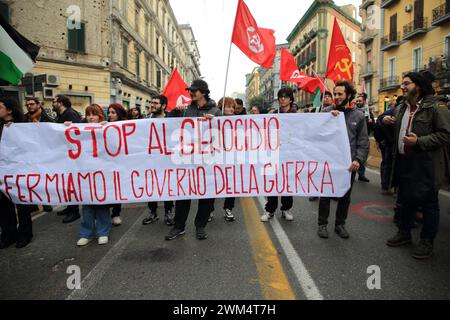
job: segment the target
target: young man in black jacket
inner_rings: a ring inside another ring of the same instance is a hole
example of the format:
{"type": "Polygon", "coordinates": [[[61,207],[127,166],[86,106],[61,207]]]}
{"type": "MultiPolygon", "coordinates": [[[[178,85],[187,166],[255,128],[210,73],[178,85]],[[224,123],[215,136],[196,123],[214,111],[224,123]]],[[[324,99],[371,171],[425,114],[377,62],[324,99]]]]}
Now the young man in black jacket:
{"type": "MultiPolygon", "coordinates": [[[[189,90],[192,102],[188,107],[180,106],[174,109],[169,115],[169,117],[202,117],[211,118],[215,116],[221,116],[221,112],[217,107],[215,101],[210,98],[208,84],[202,80],[194,80],[189,88],[185,90],[189,90]]],[[[175,211],[174,226],[165,238],[167,240],[172,240],[184,234],[186,221],[190,211],[191,199],[186,200],[179,200],[175,202],[175,211]]],[[[197,239],[202,240],[208,238],[205,229],[209,217],[214,207],[214,199],[200,199],[198,202],[198,209],[195,221],[197,239]]]]}
{"type": "MultiPolygon", "coordinates": [[[[347,81],[338,81],[334,89],[335,105],[323,111],[327,112],[331,111],[336,116],[340,112],[344,114],[349,139],[352,161],[348,170],[351,172],[351,187],[343,197],[339,198],[336,211],[335,231],[341,238],[348,239],[349,235],[344,226],[346,221],[351,200],[351,193],[356,174],[362,164],[366,162],[369,151],[369,140],[367,130],[367,124],[363,113],[356,109],[351,103],[355,96],[356,92],[352,85],[347,81]]],[[[318,236],[322,238],[328,238],[327,224],[330,211],[330,198],[321,197],[319,203],[319,216],[318,221],[319,227],[318,232],[318,236]]]]}
{"type": "MultiPolygon", "coordinates": [[[[81,123],[81,118],[80,114],[71,107],[71,103],[70,99],[66,96],[62,95],[56,95],[53,101],[53,109],[57,114],[56,122],[59,123],[69,122],[76,123],[81,123]]],[[[65,215],[65,218],[61,221],[64,223],[69,223],[74,221],[80,218],[79,207],[78,205],[68,205],[67,208],[59,212],[58,211],[58,215],[65,215]]]]}

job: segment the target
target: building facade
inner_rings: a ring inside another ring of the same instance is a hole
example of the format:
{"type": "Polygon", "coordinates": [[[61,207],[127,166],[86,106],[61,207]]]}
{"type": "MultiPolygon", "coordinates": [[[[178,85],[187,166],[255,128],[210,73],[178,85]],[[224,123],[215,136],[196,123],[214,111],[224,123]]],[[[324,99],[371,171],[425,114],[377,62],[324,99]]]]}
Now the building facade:
{"type": "Polygon", "coordinates": [[[246,85],[246,99],[247,103],[250,99],[261,96],[260,87],[260,71],[261,67],[255,67],[251,73],[246,76],[247,80],[246,85]]]}
{"type": "Polygon", "coordinates": [[[194,33],[190,25],[185,24],[179,26],[181,31],[183,35],[186,40],[189,47],[189,56],[187,60],[187,70],[186,75],[184,79],[187,83],[191,83],[194,79],[199,79],[201,75],[200,68],[200,54],[195,37],[194,33]]]}
{"type": "Polygon", "coordinates": [[[428,70],[436,76],[435,89],[439,94],[450,93],[450,87],[450,0],[381,0],[381,25],[382,29],[380,74],[382,75],[380,82],[380,90],[379,109],[384,110],[387,101],[402,94],[400,87],[403,75],[410,71],[419,71],[428,70]]]}
{"type": "Polygon", "coordinates": [[[276,54],[273,65],[272,69],[260,68],[260,94],[262,98],[263,97],[265,105],[266,103],[268,107],[278,108],[278,103],[277,94],[282,85],[282,81],[280,79],[280,62],[281,48],[288,49],[288,43],[285,44],[280,44],[276,46],[276,54]]]}
{"type": "MultiPolygon", "coordinates": [[[[336,17],[347,44],[352,54],[352,60],[354,67],[354,83],[360,86],[360,81],[359,77],[361,65],[357,62],[360,61],[361,50],[359,42],[361,31],[361,25],[357,20],[357,8],[352,5],[348,5],[339,7],[331,0],[315,0],[291,32],[287,38],[289,46],[289,50],[293,55],[297,62],[299,69],[309,75],[313,75],[314,72],[323,77],[326,71],[333,27],[334,21],[336,17]]],[[[312,95],[300,90],[296,92],[295,98],[301,108],[307,104],[312,103],[312,95]]],[[[332,81],[327,81],[328,86],[332,86],[332,81]]]]}
{"type": "Polygon", "coordinates": [[[378,96],[380,80],[380,63],[381,59],[380,52],[380,6],[381,0],[363,0],[361,5],[359,14],[362,19],[360,43],[362,52],[361,57],[361,65],[360,72],[361,86],[364,85],[368,98],[368,104],[375,114],[379,114],[379,94],[378,96]]]}
{"type": "MultiPolygon", "coordinates": [[[[22,81],[28,95],[37,95],[48,104],[56,94],[66,94],[72,99],[75,109],[81,113],[89,103],[97,103],[105,107],[112,102],[122,103],[126,108],[138,107],[143,111],[148,108],[152,96],[162,91],[172,71],[176,67],[184,80],[192,77],[192,56],[199,57],[198,51],[191,53],[192,47],[187,42],[171,8],[169,0],[115,0],[103,1],[61,0],[57,2],[45,0],[39,1],[23,1],[1,0],[2,9],[6,10],[11,25],[28,39],[41,47],[36,65],[22,81]]],[[[195,75],[199,75],[201,69],[195,68],[195,75]]]]}

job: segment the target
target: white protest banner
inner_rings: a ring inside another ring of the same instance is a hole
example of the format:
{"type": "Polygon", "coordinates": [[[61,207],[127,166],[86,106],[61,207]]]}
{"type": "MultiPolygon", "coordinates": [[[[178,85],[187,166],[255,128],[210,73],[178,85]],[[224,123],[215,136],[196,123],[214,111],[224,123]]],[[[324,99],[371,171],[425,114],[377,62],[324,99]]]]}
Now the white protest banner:
{"type": "Polygon", "coordinates": [[[0,190],[16,203],[33,204],[100,204],[190,199],[274,195],[342,197],[350,187],[350,172],[351,156],[344,115],[335,116],[325,114],[282,114],[204,118],[172,118],[117,122],[105,124],[74,124],[67,126],[60,124],[14,124],[4,129],[0,147],[0,190]]]}

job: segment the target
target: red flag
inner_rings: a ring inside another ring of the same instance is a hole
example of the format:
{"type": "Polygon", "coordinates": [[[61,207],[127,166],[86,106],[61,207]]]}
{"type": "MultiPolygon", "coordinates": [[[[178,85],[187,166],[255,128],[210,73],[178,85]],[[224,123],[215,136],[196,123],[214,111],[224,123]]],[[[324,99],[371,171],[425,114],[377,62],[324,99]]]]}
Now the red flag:
{"type": "Polygon", "coordinates": [[[254,62],[266,68],[272,68],[273,63],[276,53],[276,47],[275,43],[274,30],[269,29],[259,28],[255,20],[243,0],[239,0],[235,20],[232,37],[232,42],[246,55],[254,62]]]}
{"type": "Polygon", "coordinates": [[[328,65],[326,75],[327,78],[335,81],[344,80],[353,81],[354,69],[352,61],[352,56],[350,51],[346,44],[345,40],[340,29],[336,18],[335,17],[328,61],[328,65]]]}
{"type": "Polygon", "coordinates": [[[190,104],[191,98],[186,95],[186,87],[189,87],[183,80],[179,74],[176,67],[170,77],[162,94],[168,98],[168,104],[166,110],[171,111],[175,106],[180,105],[190,104]]]}
{"type": "Polygon", "coordinates": [[[284,48],[282,48],[280,58],[280,80],[282,80],[297,83],[306,78],[310,78],[305,74],[297,69],[297,65],[294,58],[290,52],[284,48]]]}

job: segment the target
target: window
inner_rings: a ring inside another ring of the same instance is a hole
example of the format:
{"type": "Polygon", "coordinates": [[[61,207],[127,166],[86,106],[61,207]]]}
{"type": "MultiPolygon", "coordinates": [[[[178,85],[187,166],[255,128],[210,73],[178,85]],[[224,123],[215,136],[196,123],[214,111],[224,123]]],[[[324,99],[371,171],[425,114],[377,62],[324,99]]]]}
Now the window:
{"type": "Polygon", "coordinates": [[[140,76],[140,54],[138,51],[135,55],[135,61],[136,59],[135,63],[136,75],[139,80],[140,76]]]}
{"type": "Polygon", "coordinates": [[[159,41],[160,43],[159,38],[160,38],[158,34],[156,36],[156,54],[159,55],[159,41]]]}
{"type": "Polygon", "coordinates": [[[157,68],[156,75],[156,84],[157,88],[161,88],[161,83],[162,85],[161,78],[161,70],[158,66],[157,68]]]}
{"type": "Polygon", "coordinates": [[[395,78],[396,72],[396,58],[394,57],[389,59],[388,68],[388,75],[389,79],[391,79],[395,78]]]}
{"type": "Polygon", "coordinates": [[[365,82],[366,87],[367,99],[369,102],[372,101],[372,80],[369,80],[365,82]]]}
{"type": "Polygon", "coordinates": [[[9,5],[5,3],[1,2],[0,3],[0,14],[9,24],[10,20],[10,12],[9,5]]]}
{"type": "Polygon", "coordinates": [[[145,24],[145,40],[146,44],[149,44],[149,34],[150,34],[149,30],[150,26],[149,21],[150,20],[146,19],[145,24]]]}
{"type": "Polygon", "coordinates": [[[444,53],[445,57],[449,57],[450,55],[450,35],[448,36],[446,36],[445,41],[444,53]]]}
{"type": "Polygon", "coordinates": [[[125,18],[127,21],[128,11],[128,0],[122,0],[122,11],[125,18]]]}
{"type": "Polygon", "coordinates": [[[127,69],[128,67],[128,41],[124,39],[123,38],[122,45],[122,66],[127,69]]]}
{"type": "Polygon", "coordinates": [[[85,51],[85,23],[81,21],[79,29],[68,29],[68,50],[78,52],[84,53],[85,51]]]}
{"type": "Polygon", "coordinates": [[[165,44],[163,41],[162,50],[162,58],[164,62],[165,59],[165,44]]]}
{"type": "Polygon", "coordinates": [[[135,29],[139,35],[139,33],[140,25],[139,27],[140,21],[140,7],[136,6],[135,15],[135,29]]]}
{"type": "Polygon", "coordinates": [[[422,48],[421,47],[413,49],[413,71],[420,71],[422,68],[422,48]]]}
{"type": "Polygon", "coordinates": [[[145,78],[148,85],[149,83],[149,72],[150,70],[149,65],[149,61],[147,60],[145,64],[145,78]]]}

